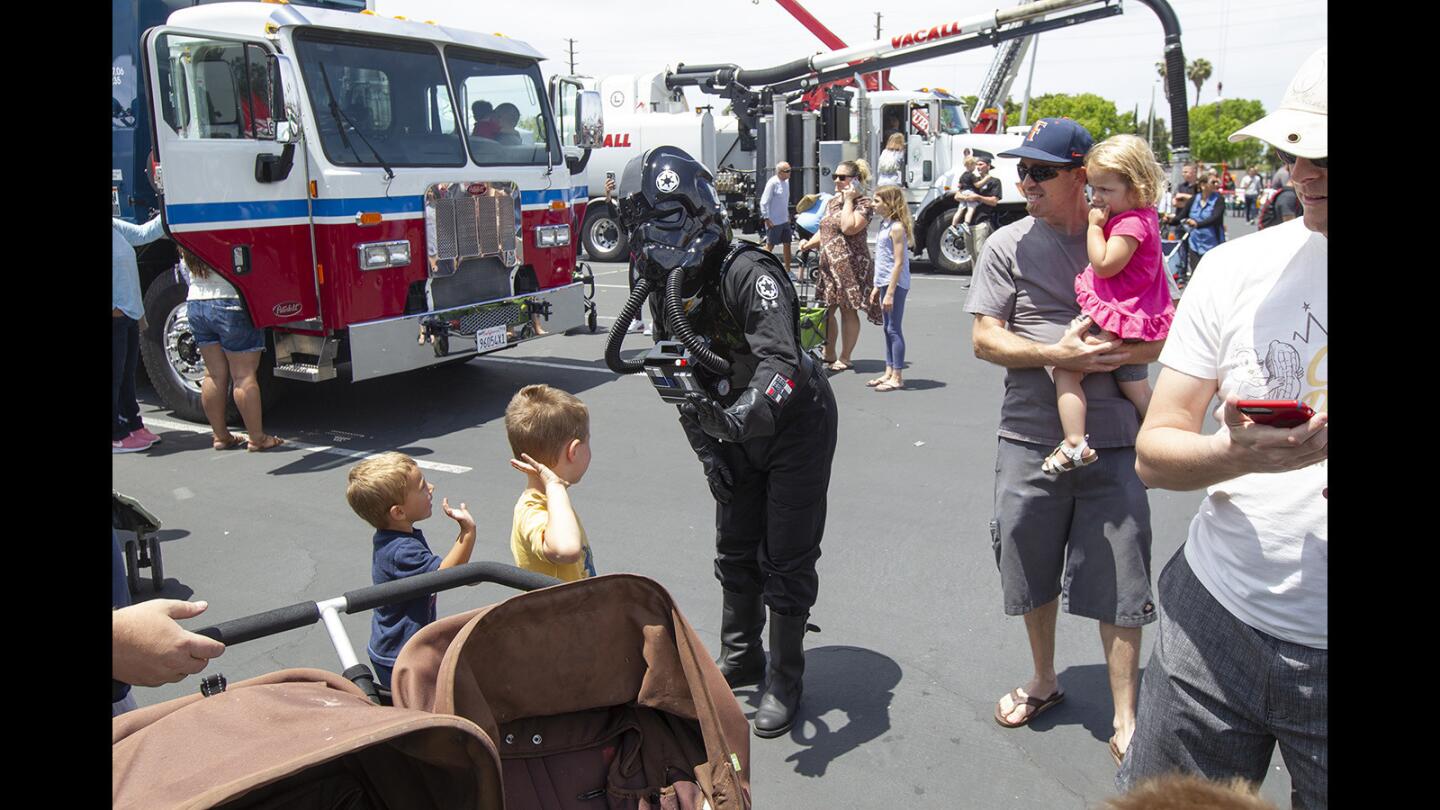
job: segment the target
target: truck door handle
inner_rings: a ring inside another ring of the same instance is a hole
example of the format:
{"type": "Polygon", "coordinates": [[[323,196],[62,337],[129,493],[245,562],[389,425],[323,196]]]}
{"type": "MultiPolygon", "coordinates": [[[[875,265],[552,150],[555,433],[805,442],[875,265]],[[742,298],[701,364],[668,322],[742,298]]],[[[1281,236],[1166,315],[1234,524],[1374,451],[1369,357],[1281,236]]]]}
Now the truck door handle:
{"type": "Polygon", "coordinates": [[[256,156],[255,167],[255,178],[258,183],[265,183],[278,182],[286,179],[293,168],[294,162],[295,145],[291,143],[284,146],[280,155],[260,154],[256,156]]]}

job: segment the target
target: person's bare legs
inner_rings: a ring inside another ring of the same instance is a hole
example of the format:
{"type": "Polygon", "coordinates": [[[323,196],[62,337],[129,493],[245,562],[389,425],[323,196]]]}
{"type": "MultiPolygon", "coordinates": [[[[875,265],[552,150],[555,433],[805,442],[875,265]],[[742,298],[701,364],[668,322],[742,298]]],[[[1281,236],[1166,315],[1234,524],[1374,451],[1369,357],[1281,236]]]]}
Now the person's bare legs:
{"type": "Polygon", "coordinates": [[[841,351],[838,361],[848,366],[852,364],[851,355],[858,340],[860,328],[860,319],[856,309],[841,305],[841,351]]]}
{"type": "Polygon", "coordinates": [[[1118,382],[1118,386],[1126,398],[1135,405],[1142,421],[1146,416],[1152,393],[1148,380],[1118,382]]]}
{"type": "Polygon", "coordinates": [[[205,375],[201,383],[201,400],[202,408],[212,429],[212,443],[218,449],[223,449],[231,445],[235,438],[227,426],[226,413],[230,379],[230,371],[227,361],[227,355],[217,343],[198,347],[205,365],[205,375]]]}
{"type": "Polygon", "coordinates": [[[1057,396],[1058,408],[1066,443],[1072,448],[1080,445],[1085,435],[1087,403],[1082,384],[1084,373],[1055,367],[1053,375],[1057,396]]]}
{"type": "Polygon", "coordinates": [[[233,394],[237,409],[249,434],[249,441],[251,446],[265,447],[270,444],[270,437],[263,431],[261,397],[258,385],[257,371],[261,356],[261,351],[237,353],[225,352],[234,380],[234,389],[233,394]]]}
{"type": "Polygon", "coordinates": [[[787,239],[783,244],[783,252],[784,266],[788,275],[791,271],[792,253],[792,248],[791,241],[787,239]]]}
{"type": "Polygon", "coordinates": [[[1116,745],[1121,752],[1125,751],[1135,730],[1136,705],[1138,693],[1138,664],[1140,652],[1142,631],[1140,627],[1126,627],[1100,622],[1099,629],[1107,665],[1114,709],[1113,725],[1116,745]]]}
{"type": "MultiPolygon", "coordinates": [[[[1055,632],[1059,606],[1059,597],[1023,615],[1032,657],[1033,677],[1021,687],[1022,699],[1018,704],[1012,701],[1008,692],[999,701],[1002,716],[1010,723],[1018,723],[1026,719],[1035,709],[1024,704],[1023,699],[1032,696],[1042,699],[1048,698],[1059,690],[1058,679],[1054,666],[1055,632]]],[[[1133,733],[1133,710],[1130,729],[1133,733]]]]}
{"type": "Polygon", "coordinates": [[[829,306],[826,310],[826,332],[824,345],[823,362],[827,364],[835,362],[836,358],[837,319],[835,314],[837,306],[829,306]]]}

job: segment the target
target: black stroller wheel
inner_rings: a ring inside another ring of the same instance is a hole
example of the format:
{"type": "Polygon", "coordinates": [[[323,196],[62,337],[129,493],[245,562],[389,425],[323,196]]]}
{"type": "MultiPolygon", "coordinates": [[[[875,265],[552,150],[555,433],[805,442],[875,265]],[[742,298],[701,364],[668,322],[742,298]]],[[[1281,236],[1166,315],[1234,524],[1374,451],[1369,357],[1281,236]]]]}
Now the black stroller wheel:
{"type": "Polygon", "coordinates": [[[163,568],[161,558],[160,540],[153,536],[148,539],[152,586],[157,593],[162,589],[164,581],[163,568]]]}
{"type": "Polygon", "coordinates": [[[128,587],[131,594],[138,594],[139,588],[138,541],[134,540],[127,540],[124,545],[124,552],[128,587]]]}

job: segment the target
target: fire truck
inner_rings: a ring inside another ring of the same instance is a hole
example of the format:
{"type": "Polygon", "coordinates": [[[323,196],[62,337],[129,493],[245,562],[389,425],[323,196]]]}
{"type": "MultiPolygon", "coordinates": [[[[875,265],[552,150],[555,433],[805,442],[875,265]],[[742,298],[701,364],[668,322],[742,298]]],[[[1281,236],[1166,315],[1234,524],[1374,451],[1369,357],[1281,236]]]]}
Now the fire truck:
{"type": "MultiPolygon", "coordinates": [[[[261,377],[318,382],[340,377],[358,381],[453,362],[596,321],[587,269],[578,265],[572,231],[584,210],[583,165],[604,137],[599,96],[567,78],[543,82],[540,53],[522,41],[423,21],[383,17],[355,2],[116,2],[115,141],[111,204],[115,215],[142,221],[158,208],[168,237],[189,250],[235,287],[254,323],[268,334],[261,377]]],[[[176,271],[174,246],[158,245],[140,255],[147,328],[141,336],[146,371],[163,402],[183,418],[203,421],[198,389],[204,368],[186,319],[186,280],[176,271]]]]}
{"type": "MultiPolygon", "coordinates": [[[[861,157],[875,166],[886,136],[897,129],[906,137],[906,170],[901,183],[916,225],[917,240],[935,266],[952,272],[966,270],[972,262],[962,243],[945,234],[956,204],[953,195],[966,150],[982,150],[996,154],[1019,145],[1024,137],[1013,133],[976,132],[959,99],[941,90],[904,91],[880,88],[862,76],[964,50],[1026,42],[1037,34],[1121,14],[1120,0],[1036,0],[1008,9],[922,27],[875,43],[821,53],[768,69],[746,70],[734,64],[686,65],[641,77],[611,76],[601,82],[601,96],[629,112],[623,120],[607,105],[606,120],[616,138],[624,119],[625,148],[598,153],[589,166],[588,187],[598,195],[604,170],[614,170],[648,147],[673,142],[699,155],[717,155],[716,162],[701,158],[713,171],[736,230],[754,234],[760,229],[759,194],[777,162],[785,159],[794,169],[790,186],[792,204],[807,193],[831,191],[830,173],[839,161],[861,157]],[[730,115],[690,109],[681,90],[688,85],[728,100],[730,115]]],[[[1188,131],[1179,22],[1166,0],[1138,0],[1155,12],[1162,22],[1177,166],[1188,156],[1188,131]]],[[[583,229],[591,258],[624,256],[623,234],[614,225],[614,210],[593,198],[583,229]]],[[[1003,96],[1024,54],[1024,47],[1002,47],[982,87],[981,102],[987,106],[1003,96]]],[[[1003,192],[999,213],[1002,224],[1024,216],[1025,206],[1017,191],[1016,161],[998,157],[991,173],[1001,181],[1003,192]]],[[[827,32],[816,33],[828,45],[842,44],[827,32]]]]}

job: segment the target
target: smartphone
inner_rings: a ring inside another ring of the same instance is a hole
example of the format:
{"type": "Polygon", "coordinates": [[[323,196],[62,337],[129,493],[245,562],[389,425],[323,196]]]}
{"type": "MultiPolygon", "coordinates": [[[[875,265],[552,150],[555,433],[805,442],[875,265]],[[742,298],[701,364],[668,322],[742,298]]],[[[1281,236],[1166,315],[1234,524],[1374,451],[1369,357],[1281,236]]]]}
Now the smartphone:
{"type": "Polygon", "coordinates": [[[606,171],[604,176],[607,181],[613,183],[616,179],[616,175],[614,171],[606,171]]]}
{"type": "Polygon", "coordinates": [[[1291,428],[1305,423],[1314,415],[1314,411],[1306,404],[1297,400],[1243,400],[1237,403],[1238,410],[1257,423],[1280,428],[1291,428]]]}

